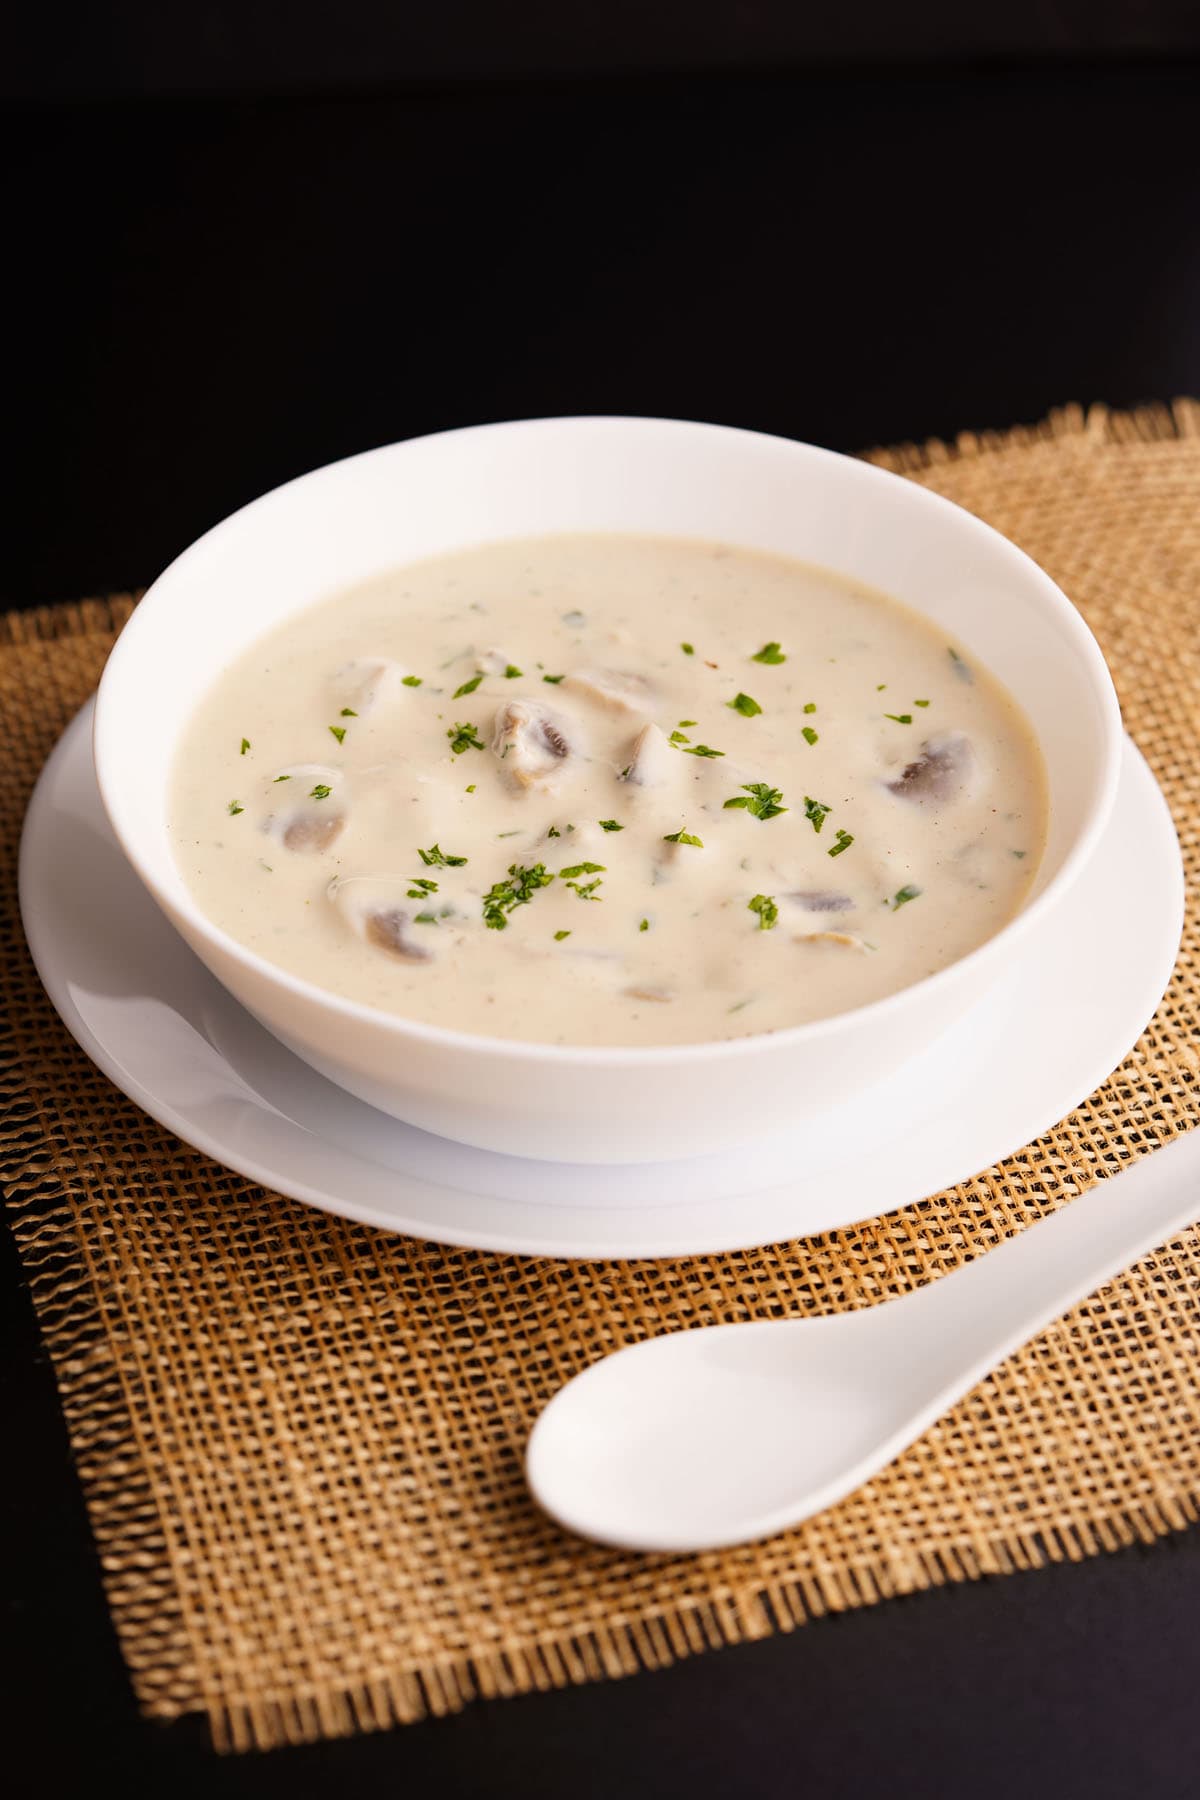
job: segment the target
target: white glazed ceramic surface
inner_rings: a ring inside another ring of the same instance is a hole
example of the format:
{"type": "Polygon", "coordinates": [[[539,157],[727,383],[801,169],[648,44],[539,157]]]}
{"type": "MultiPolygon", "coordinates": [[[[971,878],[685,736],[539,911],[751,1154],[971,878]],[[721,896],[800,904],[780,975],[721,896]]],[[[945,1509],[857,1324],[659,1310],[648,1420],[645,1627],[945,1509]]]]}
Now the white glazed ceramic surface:
{"type": "Polygon", "coordinates": [[[485,427],[392,445],[305,476],[245,508],[197,541],[153,585],[119,640],[100,686],[93,741],[101,796],[123,851],[170,920],[221,982],[280,1040],[331,1080],[392,1115],[458,1141],[521,1156],[599,1163],[664,1159],[725,1149],[744,1139],[748,1119],[818,1117],[936,1040],[1048,925],[1097,842],[1115,795],[1121,740],[1116,697],[1095,641],[1059,589],[1021,552],[972,516],[912,484],[865,464],[793,442],[717,427],[662,420],[556,419],[485,427]],[[1030,903],[1012,924],[972,955],[907,990],[859,1011],[769,1036],[702,1045],[616,1050],[513,1044],[418,1024],[348,1003],[275,968],[218,930],[198,911],[173,860],[166,830],[169,773],[182,723],[224,667],[267,629],[326,595],[407,561],[485,540],[568,530],[612,530],[702,536],[796,556],[882,589],[924,613],[1004,682],[1025,708],[1046,757],[1051,803],[1050,839],[1030,903]]]}
{"type": "Polygon", "coordinates": [[[20,853],[22,919],[37,968],[69,1031],[122,1092],[184,1140],[255,1182],[331,1212],[383,1229],[501,1253],[593,1258],[679,1256],[738,1249],[827,1230],[909,1203],[977,1172],[1047,1129],[1094,1088],[1128,1051],[1160,999],[1176,955],[1182,920],[1182,868],[1171,819],[1145,763],[1128,743],[1113,817],[1084,879],[1001,981],[943,1035],[877,1086],[849,1097],[813,1130],[804,1122],[705,1158],[613,1168],[512,1158],[435,1137],[380,1113],[315,1073],[253,1020],[184,945],[122,857],[101,807],[91,764],[91,704],[79,715],[44,768],[28,812],[20,853]]]}

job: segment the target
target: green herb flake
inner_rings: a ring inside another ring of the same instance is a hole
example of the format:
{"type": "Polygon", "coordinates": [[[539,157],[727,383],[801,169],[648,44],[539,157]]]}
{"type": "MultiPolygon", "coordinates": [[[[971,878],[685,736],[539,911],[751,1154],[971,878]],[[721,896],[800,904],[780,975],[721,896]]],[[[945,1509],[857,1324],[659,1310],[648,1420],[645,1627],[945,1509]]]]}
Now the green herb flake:
{"type": "Polygon", "coordinates": [[[689,741],[684,733],[677,729],[672,731],[668,740],[669,743],[676,746],[685,744],[689,741]]]}
{"type": "Polygon", "coordinates": [[[439,845],[435,843],[428,851],[419,848],[417,853],[425,867],[436,866],[456,867],[465,865],[468,860],[465,856],[449,855],[442,852],[439,845]]]}
{"type": "Polygon", "coordinates": [[[607,832],[619,832],[625,828],[615,819],[600,820],[599,822],[601,829],[607,832]]]}
{"type": "Polygon", "coordinates": [[[472,794],[476,791],[477,784],[472,783],[466,786],[465,792],[472,794]]]}
{"type": "Polygon", "coordinates": [[[309,798],[316,800],[322,800],[330,796],[332,789],[328,784],[317,783],[310,792],[309,798]]]}
{"type": "Polygon", "coordinates": [[[839,828],[836,832],[835,842],[829,849],[827,853],[830,857],[835,857],[848,850],[855,840],[853,835],[839,828]]]}
{"type": "Polygon", "coordinates": [[[469,723],[457,723],[452,727],[447,729],[446,735],[451,741],[452,754],[459,755],[471,747],[482,751],[484,746],[477,733],[475,725],[469,723]]]}
{"type": "Polygon", "coordinates": [[[422,912],[414,915],[414,922],[425,924],[437,925],[439,921],[435,914],[428,912],[422,912]]]}
{"type": "Polygon", "coordinates": [[[504,673],[506,679],[512,679],[522,677],[523,671],[515,665],[510,663],[506,667],[504,673]]]}
{"type": "Polygon", "coordinates": [[[1024,860],[1028,853],[1022,849],[1013,849],[1010,853],[1014,859],[1024,860]]]}
{"type": "Polygon", "coordinates": [[[244,756],[251,748],[250,740],[242,736],[240,746],[240,750],[239,754],[244,756]]]}
{"type": "Polygon", "coordinates": [[[528,904],[537,890],[550,884],[556,878],[540,863],[527,867],[510,865],[507,878],[495,883],[483,898],[482,909],[485,925],[492,929],[506,929],[509,915],[517,906],[528,904]]]}
{"type": "Polygon", "coordinates": [[[729,708],[748,718],[760,715],[764,709],[755,699],[743,692],[739,692],[734,699],[726,703],[729,708]]]}
{"type": "Polygon", "coordinates": [[[910,725],[912,722],[912,715],[907,713],[895,715],[885,713],[884,717],[895,722],[905,725],[910,725]]]}
{"type": "Polygon", "coordinates": [[[780,804],[783,798],[781,791],[764,783],[743,784],[743,794],[727,800],[724,804],[724,809],[739,808],[744,809],[760,820],[768,820],[788,810],[780,804]]]}
{"type": "Polygon", "coordinates": [[[694,655],[694,647],[691,643],[685,642],[681,642],[680,647],[681,651],[688,656],[694,655]]]}
{"type": "Polygon", "coordinates": [[[424,679],[411,674],[402,677],[402,685],[412,688],[419,687],[424,679]]]}
{"type": "Polygon", "coordinates": [[[342,744],[346,735],[346,727],[331,725],[327,728],[338,743],[342,744]]]}
{"type": "Polygon", "coordinates": [[[679,721],[678,725],[681,730],[693,727],[699,722],[695,720],[688,719],[679,721]]]}
{"type": "Polygon", "coordinates": [[[887,684],[882,682],[881,684],[877,684],[876,691],[879,692],[885,691],[887,684]]]}
{"type": "MultiPolygon", "coordinates": [[[[580,900],[599,902],[599,896],[594,892],[602,883],[602,878],[598,876],[588,883],[583,883],[573,880],[568,880],[565,886],[575,891],[580,900]]],[[[586,865],[590,867],[595,865],[586,865]]]]}
{"type": "Polygon", "coordinates": [[[480,685],[484,677],[482,673],[477,674],[459,686],[451,698],[456,699],[473,693],[480,685]]]}
{"type": "Polygon", "coordinates": [[[750,658],[761,664],[776,666],[785,662],[787,658],[778,642],[769,642],[750,658]]]}
{"type": "Polygon", "coordinates": [[[819,734],[812,726],[803,726],[800,734],[811,747],[819,741],[819,734]]]}
{"type": "Polygon", "coordinates": [[[423,900],[430,894],[438,891],[438,882],[423,878],[410,878],[415,885],[407,890],[407,897],[423,900]]]}
{"type": "Polygon", "coordinates": [[[725,752],[702,743],[695,745],[682,746],[682,753],[709,759],[724,757],[725,752]]]}
{"type": "Polygon", "coordinates": [[[563,869],[558,872],[560,877],[565,880],[578,877],[585,874],[607,873],[606,866],[587,861],[563,869]]]}
{"type": "Polygon", "coordinates": [[[748,903],[748,909],[759,916],[759,930],[769,930],[775,927],[778,917],[778,908],[774,898],[758,893],[748,903]]]}
{"type": "Polygon", "coordinates": [[[930,704],[930,699],[917,699],[912,703],[916,706],[922,708],[927,708],[930,704]]]}
{"type": "Polygon", "coordinates": [[[561,683],[565,678],[564,674],[544,674],[542,678],[544,682],[554,685],[561,683]]]}
{"type": "Polygon", "coordinates": [[[227,811],[231,816],[235,816],[241,813],[246,809],[236,800],[231,800],[228,804],[227,811]]]}
{"type": "Polygon", "coordinates": [[[645,932],[649,930],[650,924],[648,918],[643,918],[638,925],[639,932],[645,932]]]}
{"type": "Polygon", "coordinates": [[[820,833],[825,820],[832,808],[828,805],[818,801],[806,795],[804,802],[804,815],[812,824],[815,833],[820,833]]]}
{"type": "Polygon", "coordinates": [[[973,670],[953,647],[948,647],[948,653],[955,673],[966,685],[972,685],[974,681],[973,670]]]}
{"type": "Polygon", "coordinates": [[[569,937],[572,932],[568,929],[564,929],[554,932],[554,941],[560,942],[569,937]]]}
{"type": "Polygon", "coordinates": [[[356,711],[348,707],[343,707],[340,711],[340,717],[357,717],[358,715],[356,711]]]}
{"type": "Polygon", "coordinates": [[[817,707],[816,703],[810,701],[804,705],[803,709],[802,709],[805,714],[813,714],[817,711],[817,707]]]}
{"type": "Polygon", "coordinates": [[[663,841],[696,847],[704,847],[702,840],[698,837],[682,829],[676,833],[665,835],[663,841]]]}
{"type": "Polygon", "coordinates": [[[892,900],[892,910],[896,911],[902,906],[920,896],[923,890],[914,884],[907,884],[897,891],[892,900]]]}
{"type": "Polygon", "coordinates": [[[282,774],[275,778],[274,779],[274,784],[285,782],[291,779],[290,774],[282,774]]]}

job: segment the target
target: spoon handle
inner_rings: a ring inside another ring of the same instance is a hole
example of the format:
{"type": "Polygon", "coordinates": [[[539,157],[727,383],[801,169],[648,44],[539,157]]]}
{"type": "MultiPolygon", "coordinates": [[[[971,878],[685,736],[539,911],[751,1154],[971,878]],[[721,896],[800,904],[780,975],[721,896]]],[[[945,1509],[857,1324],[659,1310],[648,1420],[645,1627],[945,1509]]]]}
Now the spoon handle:
{"type": "Polygon", "coordinates": [[[913,1303],[914,1351],[926,1350],[931,1362],[953,1350],[956,1378],[952,1385],[960,1394],[1010,1352],[1118,1272],[1200,1216],[1200,1129],[1184,1134],[1070,1201],[1065,1207],[947,1277],[907,1298],[913,1303]]]}

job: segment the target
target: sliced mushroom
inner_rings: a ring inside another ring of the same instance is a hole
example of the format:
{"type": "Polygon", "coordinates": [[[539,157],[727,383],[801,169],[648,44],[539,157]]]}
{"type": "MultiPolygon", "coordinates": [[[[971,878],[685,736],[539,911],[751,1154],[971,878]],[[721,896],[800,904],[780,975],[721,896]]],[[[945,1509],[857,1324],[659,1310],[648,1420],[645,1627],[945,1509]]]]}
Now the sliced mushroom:
{"type": "Polygon", "coordinates": [[[377,707],[389,703],[399,695],[406,673],[402,665],[387,658],[361,658],[348,661],[335,672],[331,682],[332,696],[339,710],[344,707],[357,716],[365,716],[377,707]]]}
{"type": "Polygon", "coordinates": [[[657,725],[650,723],[642,728],[634,739],[630,751],[628,762],[622,770],[619,778],[633,786],[648,787],[659,787],[667,784],[672,764],[671,753],[667,738],[657,725]]]}
{"type": "Polygon", "coordinates": [[[872,948],[864,939],[856,934],[827,931],[798,936],[793,941],[799,944],[828,944],[842,948],[851,949],[860,953],[867,953],[872,948]]]}
{"type": "Polygon", "coordinates": [[[564,721],[548,707],[528,700],[513,700],[501,705],[496,714],[491,747],[514,782],[523,788],[551,786],[572,752],[564,721]]]}
{"type": "Polygon", "coordinates": [[[390,877],[352,876],[333,878],[326,891],[328,898],[348,928],[369,945],[405,961],[425,963],[434,959],[433,927],[414,923],[416,909],[400,903],[407,884],[404,880],[390,877]]]}
{"type": "Polygon", "coordinates": [[[921,747],[918,757],[908,764],[895,779],[885,783],[888,791],[899,797],[919,802],[952,800],[964,792],[976,774],[977,762],[971,742],[962,732],[951,731],[929,739],[921,747]]]}
{"type": "Polygon", "coordinates": [[[274,808],[264,820],[264,830],[292,853],[317,854],[328,849],[341,834],[347,818],[347,796],[345,779],[340,771],[324,765],[300,764],[283,769],[271,781],[268,792],[274,808]]]}
{"type": "Polygon", "coordinates": [[[832,891],[818,890],[804,890],[791,893],[788,898],[808,911],[818,913],[839,913],[853,910],[855,902],[849,895],[832,891]]]}
{"type": "Polygon", "coordinates": [[[583,669],[567,674],[565,685],[611,710],[637,714],[652,711],[657,702],[657,689],[648,678],[633,672],[604,669],[583,669]]]}

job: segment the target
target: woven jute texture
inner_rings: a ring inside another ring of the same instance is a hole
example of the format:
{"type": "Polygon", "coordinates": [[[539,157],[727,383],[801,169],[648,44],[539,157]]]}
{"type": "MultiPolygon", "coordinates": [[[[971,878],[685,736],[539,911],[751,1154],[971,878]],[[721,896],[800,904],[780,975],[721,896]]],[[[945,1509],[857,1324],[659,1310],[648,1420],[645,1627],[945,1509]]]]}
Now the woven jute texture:
{"type": "Polygon", "coordinates": [[[1042,1139],[960,1187],[853,1229],[744,1254],[661,1263],[577,1264],[450,1251],[344,1223],[257,1188],[181,1145],[116,1092],[66,1037],[31,971],[17,922],[13,872],[20,817],[41,761],[94,684],[131,601],[96,602],[14,616],[0,626],[4,852],[3,1168],[14,1226],[56,1372],[123,1651],[141,1707],[159,1719],[203,1709],[218,1744],[236,1748],[350,1732],[456,1709],[468,1700],[626,1674],[922,1588],[1099,1552],[1182,1527],[1200,1513],[1200,1234],[1193,1232],[1148,1257],[1009,1360],[882,1475],[804,1528],[732,1553],[639,1559],[572,1541],[536,1513],[522,1488],[521,1450],[536,1412],[564,1380],[604,1352],[665,1329],[864,1307],[939,1277],[1200,1120],[1200,868],[1200,405],[1121,416],[1069,410],[1038,428],[874,455],[990,520],[1044,564],[1085,612],[1113,666],[1128,725],[1165,788],[1189,863],[1193,904],[1170,996],[1128,1060],[1089,1101],[1042,1139]]]}

